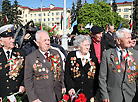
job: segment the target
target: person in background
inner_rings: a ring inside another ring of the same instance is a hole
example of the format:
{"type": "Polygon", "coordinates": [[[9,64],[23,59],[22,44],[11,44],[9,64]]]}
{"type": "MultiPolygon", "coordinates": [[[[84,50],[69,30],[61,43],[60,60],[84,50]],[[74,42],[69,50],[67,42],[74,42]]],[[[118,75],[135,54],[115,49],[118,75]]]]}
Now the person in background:
{"type": "Polygon", "coordinates": [[[134,49],[138,50],[137,46],[136,48],[136,43],[137,35],[133,34],[130,35],[132,35],[131,42],[131,48],[134,49]]]}
{"type": "Polygon", "coordinates": [[[107,49],[107,42],[103,39],[102,38],[102,32],[104,29],[102,27],[98,26],[93,26],[91,30],[92,30],[91,35],[92,42],[90,47],[91,53],[97,57],[99,64],[101,63],[102,52],[107,49]]]}
{"type": "Polygon", "coordinates": [[[130,30],[125,28],[120,28],[116,33],[117,38],[116,40],[117,44],[116,48],[112,48],[108,50],[103,52],[102,61],[100,66],[99,77],[99,84],[101,96],[102,101],[105,102],[132,102],[132,100],[136,92],[136,80],[137,76],[136,72],[138,69],[137,64],[138,66],[138,57],[137,55],[138,51],[134,50],[128,47],[131,47],[131,32],[130,30]]]}
{"type": "Polygon", "coordinates": [[[89,51],[91,42],[91,38],[88,36],[83,35],[78,35],[75,39],[74,41],[74,45],[78,50],[70,52],[67,57],[65,64],[65,85],[67,89],[67,91],[71,98],[80,88],[80,93],[86,94],[85,95],[87,99],[87,102],[90,102],[90,99],[94,97],[96,93],[98,85],[98,80],[99,66],[97,58],[90,52],[89,51]]]}
{"type": "Polygon", "coordinates": [[[59,54],[57,50],[52,49],[50,46],[50,38],[48,34],[48,32],[41,30],[42,31],[37,31],[35,36],[36,38],[36,43],[38,47],[38,49],[33,52],[26,57],[25,66],[25,76],[24,74],[25,79],[24,80],[27,94],[30,102],[56,102],[60,101],[62,94],[62,93],[66,91],[66,89],[64,85],[64,78],[63,65],[60,54],[59,54]]]}
{"type": "Polygon", "coordinates": [[[103,40],[104,38],[106,40],[108,45],[108,50],[110,48],[114,48],[116,43],[115,39],[114,36],[115,38],[113,31],[114,33],[114,25],[110,25],[110,23],[108,27],[108,32],[103,36],[103,40]]]}
{"type": "MultiPolygon", "coordinates": [[[[18,48],[15,48],[15,41],[13,37],[12,29],[15,27],[13,26],[12,25],[10,29],[8,25],[7,26],[0,28],[0,32],[1,40],[2,47],[0,47],[0,96],[1,102],[2,102],[2,98],[3,98],[10,95],[10,93],[14,93],[18,92],[23,93],[25,92],[24,81],[24,65],[25,57],[26,55],[24,51],[18,48]]],[[[28,102],[27,97],[28,96],[23,96],[23,94],[19,95],[24,97],[25,98],[21,100],[24,102],[28,102]]]]}

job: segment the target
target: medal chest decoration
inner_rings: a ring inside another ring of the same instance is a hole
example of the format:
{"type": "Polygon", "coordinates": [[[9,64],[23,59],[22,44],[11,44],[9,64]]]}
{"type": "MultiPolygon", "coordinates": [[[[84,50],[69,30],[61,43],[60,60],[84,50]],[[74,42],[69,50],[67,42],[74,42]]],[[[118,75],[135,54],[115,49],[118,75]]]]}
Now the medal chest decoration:
{"type": "MultiPolygon", "coordinates": [[[[129,81],[129,83],[135,83],[136,77],[137,79],[137,74],[138,66],[137,66],[135,61],[132,56],[134,54],[132,53],[128,50],[127,49],[127,53],[124,57],[125,62],[128,67],[128,69],[126,71],[127,76],[129,81]]],[[[120,65],[117,57],[115,57],[115,62],[118,74],[119,73],[121,73],[122,69],[121,71],[121,66],[120,65]]],[[[114,67],[113,69],[113,73],[116,73],[116,69],[114,67]]],[[[114,66],[112,65],[114,64],[109,64],[110,67],[114,66]]],[[[113,55],[110,56],[113,57],[113,55]]]]}
{"type": "MultiPolygon", "coordinates": [[[[38,59],[37,59],[33,65],[33,67],[35,74],[37,80],[44,79],[48,79],[49,78],[48,74],[49,72],[48,68],[44,68],[44,66],[42,69],[42,63],[40,63],[38,59]],[[38,73],[39,73],[39,74],[38,75],[38,73]]],[[[44,62],[45,64],[45,59],[44,62]]]]}
{"type": "Polygon", "coordinates": [[[14,81],[19,74],[19,70],[20,72],[23,67],[23,63],[24,59],[22,56],[21,57],[19,52],[13,52],[14,55],[11,56],[13,57],[7,60],[7,64],[5,66],[6,69],[9,65],[9,68],[10,66],[9,71],[6,75],[7,76],[9,76],[9,78],[13,79],[14,81]]]}
{"type": "Polygon", "coordinates": [[[137,66],[135,61],[132,56],[134,54],[132,53],[128,50],[127,49],[127,53],[124,57],[126,65],[127,63],[128,68],[126,72],[129,80],[129,83],[135,83],[137,76],[137,74],[138,66],[137,66]]]}
{"type": "Polygon", "coordinates": [[[94,62],[92,62],[92,58],[89,58],[89,62],[88,60],[90,66],[89,70],[87,74],[88,74],[88,78],[94,79],[95,74],[96,70],[96,67],[94,62]]]}
{"type": "Polygon", "coordinates": [[[79,69],[79,65],[80,66],[77,62],[76,64],[76,59],[78,58],[75,57],[71,57],[70,61],[71,59],[71,71],[73,71],[73,75],[75,79],[76,78],[80,76],[81,76],[79,69]]]}
{"type": "Polygon", "coordinates": [[[52,62],[52,66],[51,71],[55,72],[54,73],[54,79],[57,80],[58,78],[59,82],[61,80],[60,77],[61,73],[61,69],[60,58],[58,54],[57,55],[53,55],[51,52],[49,59],[50,57],[50,59],[52,62]]]}

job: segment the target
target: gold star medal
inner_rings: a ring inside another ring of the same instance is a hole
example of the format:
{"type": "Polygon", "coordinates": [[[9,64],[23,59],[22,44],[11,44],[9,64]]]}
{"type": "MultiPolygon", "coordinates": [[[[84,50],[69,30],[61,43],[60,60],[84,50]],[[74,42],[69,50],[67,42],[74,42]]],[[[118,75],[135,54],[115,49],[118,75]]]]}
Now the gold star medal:
{"type": "Polygon", "coordinates": [[[121,71],[119,68],[118,72],[120,73],[121,71]]]}

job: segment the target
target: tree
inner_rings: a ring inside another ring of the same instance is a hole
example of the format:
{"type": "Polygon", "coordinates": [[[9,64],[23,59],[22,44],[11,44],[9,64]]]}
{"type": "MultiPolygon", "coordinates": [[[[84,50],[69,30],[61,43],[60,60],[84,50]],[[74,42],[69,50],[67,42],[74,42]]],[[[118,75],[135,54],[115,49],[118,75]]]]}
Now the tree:
{"type": "Polygon", "coordinates": [[[90,4],[86,3],[80,10],[79,13],[79,17],[77,18],[78,22],[78,27],[79,33],[84,34],[89,34],[90,30],[89,32],[89,29],[81,30],[81,23],[84,27],[85,26],[89,23],[93,23],[93,25],[97,25],[102,27],[105,28],[106,28],[108,23],[114,24],[115,29],[117,29],[122,21],[122,18],[119,16],[117,15],[119,14],[111,11],[111,6],[106,3],[103,1],[102,1],[97,4],[90,4]]]}
{"type": "Polygon", "coordinates": [[[76,20],[76,16],[75,5],[73,1],[71,12],[71,24],[76,20]]]}
{"type": "Polygon", "coordinates": [[[8,0],[4,0],[2,3],[2,22],[3,20],[2,25],[4,25],[4,20],[6,16],[8,19],[8,23],[11,23],[12,25],[12,17],[11,6],[11,2],[8,0]]]}
{"type": "MultiPolygon", "coordinates": [[[[47,31],[49,35],[49,36],[57,34],[56,33],[55,31],[49,32],[49,31],[53,28],[49,27],[43,23],[42,24],[43,30],[47,31]]],[[[41,22],[36,22],[34,25],[38,28],[40,28],[41,24],[41,22]]]]}
{"type": "Polygon", "coordinates": [[[21,15],[20,17],[21,13],[21,12],[18,8],[19,6],[17,0],[15,0],[13,5],[12,6],[12,16],[13,24],[17,26],[20,25],[21,25],[22,20],[21,19],[21,15]]]}
{"type": "Polygon", "coordinates": [[[79,11],[82,7],[82,6],[81,2],[83,1],[79,0],[77,1],[76,12],[76,17],[80,16],[79,15],[79,11]]]}
{"type": "Polygon", "coordinates": [[[114,0],[112,5],[112,9],[115,13],[117,10],[117,5],[115,0],[114,0]]]}
{"type": "Polygon", "coordinates": [[[107,2],[107,0],[94,0],[94,4],[98,4],[100,2],[107,2]]]}
{"type": "Polygon", "coordinates": [[[133,33],[137,34],[138,30],[138,0],[134,0],[134,9],[135,7],[133,14],[133,33]]]}

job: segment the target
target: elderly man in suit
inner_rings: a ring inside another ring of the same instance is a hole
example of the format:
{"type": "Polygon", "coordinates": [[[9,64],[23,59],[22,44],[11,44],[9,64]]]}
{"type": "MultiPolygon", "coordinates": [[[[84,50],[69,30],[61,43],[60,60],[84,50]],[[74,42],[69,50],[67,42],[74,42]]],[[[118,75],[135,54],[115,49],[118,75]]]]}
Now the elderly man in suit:
{"type": "Polygon", "coordinates": [[[57,50],[50,48],[50,39],[48,33],[45,31],[37,31],[35,37],[36,35],[36,43],[38,47],[38,49],[30,54],[26,57],[25,66],[25,85],[28,97],[30,102],[55,102],[60,101],[62,92],[66,90],[64,86],[64,75],[62,67],[63,67],[61,57],[57,50]]]}
{"type": "Polygon", "coordinates": [[[101,97],[103,102],[132,102],[132,100],[136,92],[136,84],[135,82],[137,77],[137,73],[136,71],[138,68],[137,63],[138,65],[138,60],[137,51],[130,48],[128,48],[132,45],[130,45],[131,41],[131,31],[125,28],[120,28],[116,33],[117,38],[116,40],[117,44],[116,48],[113,48],[103,52],[102,61],[100,68],[99,77],[99,82],[101,97]]]}
{"type": "Polygon", "coordinates": [[[15,39],[14,41],[12,30],[14,26],[8,25],[5,26],[0,28],[0,32],[1,40],[2,47],[0,47],[0,102],[2,102],[2,98],[3,98],[10,95],[11,92],[15,93],[18,92],[24,93],[25,92],[24,81],[24,68],[25,52],[22,50],[14,47],[15,39]]]}

